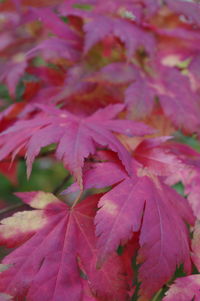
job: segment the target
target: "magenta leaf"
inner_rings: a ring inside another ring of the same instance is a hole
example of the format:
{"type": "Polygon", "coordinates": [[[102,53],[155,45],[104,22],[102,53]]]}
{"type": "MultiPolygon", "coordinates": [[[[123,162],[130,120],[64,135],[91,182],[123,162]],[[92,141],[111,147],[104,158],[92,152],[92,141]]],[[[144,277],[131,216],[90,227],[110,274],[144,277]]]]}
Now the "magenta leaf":
{"type": "Polygon", "coordinates": [[[9,246],[8,238],[13,241],[18,248],[4,259],[4,263],[11,265],[10,268],[1,273],[0,286],[0,291],[21,298],[25,297],[29,300],[38,301],[42,300],[55,301],[68,299],[76,301],[81,301],[84,297],[85,291],[81,274],[81,270],[86,276],[90,291],[90,295],[99,296],[105,300],[126,300],[126,290],[125,277],[122,276],[123,272],[123,266],[119,257],[114,254],[112,258],[99,270],[96,269],[96,257],[97,251],[95,245],[95,241],[93,219],[98,198],[93,196],[87,199],[79,205],[71,209],[51,194],[47,194],[40,192],[20,194],[27,202],[37,210],[23,212],[23,225],[18,217],[18,213],[7,219],[3,220],[0,229],[0,242],[3,243],[7,240],[9,246]],[[30,231],[30,214],[34,214],[38,217],[32,225],[34,228],[28,240],[23,244],[23,240],[15,240],[16,235],[26,236],[30,231]]]}
{"type": "Polygon", "coordinates": [[[200,289],[199,291],[200,285],[200,275],[191,275],[189,276],[176,279],[175,283],[171,285],[170,289],[169,290],[166,294],[166,296],[162,299],[165,301],[182,301],[195,300],[197,301],[200,297],[200,289]]]}
{"type": "Polygon", "coordinates": [[[154,87],[157,92],[161,105],[165,113],[174,123],[178,128],[186,130],[192,132],[199,132],[199,113],[200,111],[198,103],[198,95],[193,92],[190,84],[189,79],[186,75],[182,75],[177,69],[173,68],[165,67],[161,67],[159,73],[160,71],[159,77],[156,81],[154,87]],[[190,120],[190,122],[186,122],[186,120],[190,120]]]}
{"type": "Polygon", "coordinates": [[[183,0],[174,1],[172,0],[166,0],[166,2],[169,8],[176,13],[181,14],[179,15],[184,15],[189,23],[191,22],[195,23],[200,26],[200,21],[199,17],[200,11],[200,4],[197,2],[195,3],[191,1],[183,0]]]}
{"type": "Polygon", "coordinates": [[[46,146],[52,143],[58,143],[56,154],[57,158],[64,161],[64,163],[73,173],[77,179],[79,184],[82,185],[82,169],[84,162],[84,158],[95,153],[96,147],[95,142],[101,145],[106,146],[116,152],[126,168],[127,172],[131,173],[130,164],[130,155],[120,142],[111,132],[117,132],[129,136],[138,135],[142,135],[153,132],[149,127],[141,123],[125,120],[112,120],[119,112],[123,110],[124,106],[120,105],[112,105],[98,111],[86,118],[79,118],[67,111],[51,108],[41,107],[46,111],[38,115],[31,120],[19,121],[2,133],[1,141],[4,145],[0,152],[0,158],[3,159],[12,152],[16,156],[16,147],[21,148],[25,146],[27,151],[26,152],[28,175],[30,175],[32,164],[35,158],[39,153],[42,147],[46,146]],[[10,141],[10,137],[15,134],[14,139],[10,141]]]}
{"type": "Polygon", "coordinates": [[[164,136],[166,137],[162,137],[150,139],[146,139],[141,142],[134,151],[134,158],[138,160],[144,167],[150,170],[154,174],[160,176],[170,176],[178,173],[183,171],[185,166],[183,162],[179,156],[172,150],[173,143],[167,142],[171,137],[164,136]]]}
{"type": "Polygon", "coordinates": [[[130,59],[135,52],[139,47],[144,46],[148,52],[152,55],[156,47],[153,35],[137,26],[128,22],[128,21],[120,19],[112,19],[105,16],[98,16],[84,26],[84,29],[86,33],[85,43],[85,47],[84,52],[88,52],[91,47],[102,40],[107,36],[111,34],[120,39],[124,43],[127,53],[127,58],[130,59]]]}
{"type": "Polygon", "coordinates": [[[188,234],[183,219],[190,223],[194,221],[189,207],[183,198],[178,195],[175,191],[163,184],[157,179],[153,180],[146,176],[136,179],[126,179],[109,192],[102,197],[99,204],[99,210],[95,219],[96,225],[96,233],[98,237],[98,242],[100,261],[101,264],[110,252],[116,249],[118,245],[123,243],[130,239],[134,232],[141,231],[139,240],[140,248],[138,258],[138,263],[142,264],[139,271],[139,280],[143,282],[139,293],[148,300],[155,292],[161,288],[164,283],[170,279],[175,271],[177,264],[184,263],[185,271],[189,273],[191,267],[188,234]]]}
{"type": "Polygon", "coordinates": [[[149,115],[152,111],[154,106],[155,92],[150,86],[146,80],[146,79],[141,77],[138,72],[138,75],[136,81],[130,85],[127,89],[125,93],[125,102],[128,106],[128,109],[132,118],[137,119],[143,118],[149,115]]]}
{"type": "Polygon", "coordinates": [[[114,63],[107,65],[95,73],[90,77],[89,78],[90,81],[95,81],[103,83],[108,83],[115,84],[117,85],[131,82],[136,78],[137,74],[135,69],[131,64],[127,65],[126,63],[122,63],[116,62],[118,63],[114,63]]]}

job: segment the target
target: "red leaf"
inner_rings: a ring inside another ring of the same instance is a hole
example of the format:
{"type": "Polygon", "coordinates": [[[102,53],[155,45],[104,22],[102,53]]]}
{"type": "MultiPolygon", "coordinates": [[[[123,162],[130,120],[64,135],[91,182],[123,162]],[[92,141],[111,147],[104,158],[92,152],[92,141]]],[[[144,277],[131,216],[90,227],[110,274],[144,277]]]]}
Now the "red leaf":
{"type": "Polygon", "coordinates": [[[180,73],[177,69],[164,67],[158,69],[159,76],[156,81],[155,86],[154,86],[157,91],[161,105],[165,113],[173,122],[178,128],[184,129],[190,132],[199,132],[199,124],[200,126],[199,115],[200,111],[198,103],[198,95],[193,92],[188,77],[180,73]],[[191,122],[186,122],[187,119],[191,122]]]}
{"type": "Polygon", "coordinates": [[[189,257],[190,253],[189,248],[187,231],[181,217],[182,213],[188,222],[192,222],[192,217],[189,208],[183,199],[173,190],[159,182],[155,183],[149,177],[142,177],[134,181],[127,179],[102,197],[99,204],[100,209],[97,213],[95,220],[97,226],[96,231],[98,238],[98,246],[100,250],[100,260],[102,260],[121,243],[131,238],[133,232],[137,232],[141,226],[140,243],[141,250],[139,250],[138,263],[142,263],[139,273],[139,278],[142,283],[140,293],[148,300],[167,281],[172,277],[177,265],[183,263],[187,272],[190,272],[190,261],[189,257]],[[181,213],[182,209],[177,210],[177,200],[183,208],[184,212],[181,213]]]}
{"type": "Polygon", "coordinates": [[[119,19],[112,19],[108,17],[104,16],[98,16],[84,26],[84,29],[86,33],[85,42],[84,53],[88,52],[91,47],[102,40],[107,36],[111,34],[120,39],[125,45],[127,53],[127,58],[130,59],[138,48],[145,45],[147,51],[151,54],[153,53],[156,47],[153,35],[150,33],[138,27],[134,24],[129,23],[127,20],[119,19]]]}
{"type": "MultiPolygon", "coordinates": [[[[191,265],[190,258],[189,239],[187,229],[184,224],[184,220],[192,224],[194,220],[192,213],[185,199],[180,196],[176,191],[162,183],[159,179],[154,176],[133,176],[130,178],[125,175],[125,179],[102,197],[99,203],[99,209],[95,218],[96,228],[96,234],[98,238],[99,259],[98,263],[101,265],[111,252],[115,250],[119,244],[123,244],[132,237],[133,233],[140,230],[140,236],[139,240],[140,248],[138,258],[138,263],[142,264],[139,271],[139,280],[142,281],[140,292],[143,300],[149,300],[155,292],[161,288],[164,283],[170,279],[175,271],[177,265],[184,264],[185,270],[189,274],[191,265]]],[[[87,175],[84,179],[85,186],[90,188],[90,181],[87,181],[87,175]]],[[[105,184],[99,179],[100,173],[96,177],[98,185],[100,183],[105,184]]],[[[106,175],[106,163],[104,163],[104,169],[106,175]]],[[[113,176],[117,170],[113,167],[113,176]]],[[[92,169],[88,174],[92,177],[92,169]]],[[[93,170],[94,180],[96,170],[93,170]]],[[[109,173],[111,166],[109,165],[109,173]]],[[[119,179],[116,178],[117,183],[119,179]]]]}
{"type": "Polygon", "coordinates": [[[134,151],[134,158],[140,162],[143,166],[147,168],[153,173],[159,176],[169,176],[182,171],[184,169],[184,165],[180,158],[177,154],[172,151],[171,144],[164,143],[173,137],[166,137],[162,137],[151,139],[146,139],[141,142],[134,151]]]}
{"type": "Polygon", "coordinates": [[[136,72],[132,65],[127,65],[126,63],[122,63],[116,62],[118,63],[114,63],[107,65],[104,67],[99,71],[91,75],[91,78],[89,75],[89,80],[91,81],[95,81],[105,83],[109,83],[119,85],[119,84],[123,84],[128,82],[132,82],[134,78],[136,78],[137,73],[136,72]]]}
{"type": "Polygon", "coordinates": [[[189,69],[192,75],[194,82],[195,88],[198,89],[200,88],[200,83],[199,85],[200,79],[200,55],[196,55],[198,56],[194,56],[193,61],[192,59],[190,66],[189,64],[189,69]]]}
{"type": "MultiPolygon", "coordinates": [[[[179,301],[198,300],[200,297],[200,275],[190,275],[190,276],[177,279],[176,279],[174,284],[172,284],[164,299],[162,300],[169,301],[179,301]]],[[[195,264],[198,270],[200,269],[200,253],[199,255],[200,231],[199,223],[197,220],[194,230],[192,246],[192,257],[195,264]]]]}
{"type": "Polygon", "coordinates": [[[31,49],[28,53],[30,55],[36,55],[39,53],[37,52],[42,53],[42,56],[47,60],[58,58],[63,58],[67,59],[71,61],[76,61],[79,57],[79,52],[66,40],[68,39],[62,39],[58,37],[51,37],[51,38],[44,40],[41,42],[35,47],[31,49]]]}
{"type": "Polygon", "coordinates": [[[200,254],[199,250],[200,242],[200,225],[199,220],[197,220],[195,225],[193,233],[192,246],[192,258],[195,265],[197,268],[199,272],[200,270],[200,254]]]}
{"type": "Polygon", "coordinates": [[[184,186],[184,192],[187,197],[190,204],[193,210],[195,216],[198,218],[200,217],[200,184],[199,186],[200,180],[200,154],[196,151],[187,145],[184,145],[176,143],[169,143],[168,151],[174,156],[174,154],[177,158],[178,166],[176,163],[177,168],[176,172],[168,176],[166,181],[169,185],[173,185],[179,182],[182,182],[184,186]],[[179,166],[182,165],[182,168],[179,166]]]}
{"type": "Polygon", "coordinates": [[[127,89],[125,93],[125,102],[128,106],[129,111],[131,116],[135,119],[139,119],[143,118],[151,113],[153,109],[154,105],[155,92],[148,84],[148,83],[145,78],[142,78],[138,72],[138,75],[136,81],[130,85],[127,89]]]}
{"type": "Polygon", "coordinates": [[[199,291],[200,285],[200,275],[192,275],[190,276],[184,277],[176,279],[175,283],[171,285],[171,286],[165,297],[164,296],[163,301],[187,301],[191,300],[198,301],[200,298],[200,289],[199,291]]]}
{"type": "Polygon", "coordinates": [[[188,22],[192,22],[198,24],[200,27],[200,21],[199,17],[200,13],[200,4],[183,0],[176,1],[170,0],[166,0],[166,2],[169,8],[176,13],[183,15],[188,19],[188,22]]]}
{"type": "Polygon", "coordinates": [[[11,300],[12,301],[13,300],[12,296],[5,294],[1,294],[0,292],[0,301],[7,301],[11,300]]]}
{"type": "Polygon", "coordinates": [[[4,245],[7,241],[9,247],[11,240],[16,245],[21,246],[5,258],[4,263],[13,265],[1,274],[0,285],[0,291],[11,294],[19,300],[23,300],[25,296],[28,300],[37,301],[63,300],[67,299],[81,301],[84,296],[85,291],[83,285],[80,269],[86,274],[88,284],[93,294],[98,296],[104,300],[117,300],[121,301],[126,299],[126,286],[125,279],[122,275],[123,269],[119,256],[115,255],[99,270],[96,269],[96,252],[93,219],[96,209],[96,205],[98,197],[90,197],[82,203],[74,208],[70,208],[51,194],[47,194],[42,192],[35,193],[19,193],[25,201],[38,210],[28,211],[22,212],[23,220],[19,218],[20,213],[2,221],[3,225],[0,228],[0,240],[4,245]],[[27,238],[27,234],[29,238],[27,242],[21,245],[24,241],[23,237],[27,238]],[[37,220],[30,219],[30,215],[37,217],[37,220]]]}
{"type": "Polygon", "coordinates": [[[50,107],[42,107],[46,113],[40,114],[31,120],[19,121],[2,133],[1,141],[4,145],[0,152],[1,160],[11,152],[16,155],[16,147],[20,149],[25,145],[27,150],[26,155],[27,159],[28,175],[30,175],[32,164],[35,158],[39,153],[41,148],[52,143],[58,143],[56,155],[59,159],[63,160],[66,166],[71,170],[78,180],[81,186],[82,168],[84,163],[84,159],[95,152],[96,146],[95,142],[101,145],[106,146],[118,153],[119,157],[122,161],[128,172],[131,172],[130,167],[130,156],[128,152],[119,141],[112,133],[113,131],[131,136],[135,134],[142,135],[153,132],[150,128],[144,124],[126,120],[112,120],[119,112],[123,110],[124,106],[120,105],[111,105],[103,109],[99,110],[89,117],[84,118],[80,118],[72,114],[67,111],[55,109],[50,107]],[[14,139],[10,140],[14,133],[15,133],[14,139]]]}
{"type": "Polygon", "coordinates": [[[0,66],[1,75],[0,77],[0,81],[5,80],[5,81],[8,86],[9,91],[11,96],[14,97],[15,97],[15,95],[16,87],[20,79],[24,73],[27,66],[27,59],[24,54],[19,54],[19,55],[13,58],[13,63],[12,61],[2,66],[3,67],[0,66]]]}
{"type": "Polygon", "coordinates": [[[130,290],[129,294],[131,295],[134,293],[135,287],[134,285],[133,287],[133,279],[136,278],[135,272],[133,268],[133,258],[136,254],[136,253],[139,248],[139,242],[138,240],[139,236],[138,234],[134,234],[132,239],[124,246],[122,255],[121,256],[122,260],[124,264],[127,275],[127,276],[129,283],[130,290]]]}
{"type": "Polygon", "coordinates": [[[76,43],[80,41],[79,37],[76,33],[76,32],[71,29],[68,25],[61,21],[57,15],[53,12],[51,8],[33,8],[32,10],[34,14],[38,17],[40,21],[42,21],[47,29],[48,29],[59,37],[63,38],[71,42],[76,43]]]}

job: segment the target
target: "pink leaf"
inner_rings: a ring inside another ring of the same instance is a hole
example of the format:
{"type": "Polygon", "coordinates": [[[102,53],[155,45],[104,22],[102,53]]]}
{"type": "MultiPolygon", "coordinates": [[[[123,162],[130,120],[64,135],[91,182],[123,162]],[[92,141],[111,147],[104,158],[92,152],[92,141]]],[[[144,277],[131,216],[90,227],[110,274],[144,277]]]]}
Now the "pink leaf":
{"type": "Polygon", "coordinates": [[[91,78],[88,79],[91,81],[95,81],[104,83],[119,84],[117,85],[129,82],[131,82],[136,78],[137,74],[135,70],[132,65],[128,65],[125,63],[121,63],[117,62],[115,63],[114,63],[107,65],[98,71],[96,73],[92,74],[91,78]]]}
{"type": "Polygon", "coordinates": [[[144,117],[150,114],[153,109],[154,104],[155,92],[148,84],[149,83],[138,74],[136,81],[129,86],[126,91],[125,98],[125,102],[128,106],[129,111],[131,116],[134,118],[139,119],[144,117]]]}
{"type": "Polygon", "coordinates": [[[200,88],[200,83],[199,85],[200,79],[200,55],[195,55],[197,56],[194,56],[192,60],[190,66],[189,64],[189,69],[192,75],[194,82],[196,90],[200,88]]]}
{"type": "Polygon", "coordinates": [[[188,77],[181,74],[178,70],[174,68],[164,67],[160,67],[159,76],[156,81],[157,81],[154,86],[157,91],[161,105],[165,113],[174,123],[178,128],[181,128],[191,132],[198,132],[200,123],[199,119],[199,115],[200,111],[198,103],[198,95],[193,92],[188,77]],[[187,119],[191,122],[186,122],[187,119]]]}
{"type": "Polygon", "coordinates": [[[0,67],[1,73],[0,77],[0,81],[3,80],[7,83],[10,94],[13,97],[15,97],[16,87],[19,81],[24,74],[27,64],[26,58],[23,54],[19,54],[19,56],[13,59],[15,60],[16,58],[16,61],[10,62],[5,64],[1,71],[1,65],[0,67]]]}
{"type": "Polygon", "coordinates": [[[175,283],[171,285],[170,289],[169,290],[166,294],[166,297],[163,298],[163,301],[187,301],[191,300],[198,301],[200,298],[200,289],[199,291],[200,285],[200,275],[192,275],[190,276],[184,277],[176,279],[175,283]]]}
{"type": "Polygon", "coordinates": [[[67,40],[76,44],[80,40],[78,35],[66,24],[60,20],[58,16],[49,8],[41,8],[41,6],[38,10],[38,8],[32,8],[33,13],[37,16],[39,20],[43,22],[45,26],[45,28],[47,28],[52,32],[59,37],[63,38],[67,40]]]}
{"type": "Polygon", "coordinates": [[[200,243],[200,224],[198,219],[195,224],[194,231],[193,231],[192,248],[192,258],[194,263],[198,270],[199,272],[200,270],[200,253],[199,249],[200,243]]]}
{"type": "Polygon", "coordinates": [[[35,158],[39,153],[42,147],[46,146],[52,143],[58,143],[56,154],[57,158],[64,161],[64,163],[73,173],[77,179],[79,184],[82,185],[82,168],[84,163],[84,159],[95,152],[96,148],[96,143],[105,146],[118,153],[119,158],[121,159],[128,172],[131,172],[130,165],[130,156],[128,152],[112,132],[118,132],[129,136],[138,135],[153,132],[150,128],[144,124],[125,120],[109,120],[116,116],[119,112],[123,110],[124,105],[112,105],[100,110],[88,117],[84,118],[80,118],[64,110],[59,110],[52,107],[39,106],[46,112],[37,115],[32,119],[23,121],[19,121],[2,133],[1,141],[4,145],[0,152],[0,158],[3,159],[17,148],[25,144],[27,149],[26,153],[28,173],[30,175],[32,164],[35,158]],[[9,139],[15,133],[14,140],[9,139]]]}
{"type": "Polygon", "coordinates": [[[175,173],[180,172],[184,169],[184,165],[180,158],[174,153],[170,147],[170,143],[168,144],[162,143],[165,142],[171,138],[172,137],[165,137],[150,139],[146,139],[141,142],[134,151],[134,156],[136,159],[153,173],[160,176],[169,176],[175,173]]]}
{"type": "Polygon", "coordinates": [[[200,13],[200,4],[198,3],[190,2],[186,0],[172,1],[174,0],[166,0],[166,2],[169,8],[176,13],[183,15],[187,18],[188,22],[197,23],[195,24],[200,25],[200,21],[199,17],[200,13]]]}
{"type": "Polygon", "coordinates": [[[186,200],[179,195],[172,189],[161,182],[158,178],[145,176],[137,177],[133,176],[133,178],[127,178],[110,191],[105,194],[100,200],[99,205],[99,210],[95,218],[96,226],[96,233],[98,237],[99,259],[100,266],[111,252],[115,250],[119,244],[123,244],[132,237],[133,232],[141,231],[139,240],[140,248],[138,258],[138,263],[142,264],[139,271],[139,278],[142,283],[140,292],[146,301],[167,281],[172,277],[177,265],[184,263],[185,271],[189,273],[191,265],[190,261],[189,238],[184,222],[185,219],[188,223],[193,223],[194,219],[186,200]]]}
{"type": "Polygon", "coordinates": [[[112,258],[99,270],[96,269],[96,252],[93,219],[96,209],[96,205],[98,197],[87,198],[87,200],[76,207],[70,209],[67,205],[56,199],[53,195],[40,192],[36,193],[29,193],[21,194],[29,203],[40,209],[36,210],[23,212],[24,218],[24,226],[16,219],[16,215],[5,220],[4,225],[0,226],[0,242],[5,243],[5,236],[14,241],[17,235],[26,236],[30,231],[28,218],[30,213],[40,216],[34,231],[27,242],[22,245],[23,240],[15,242],[20,247],[6,257],[5,256],[4,262],[12,266],[1,273],[0,286],[0,291],[11,294],[20,300],[24,297],[34,301],[55,301],[68,299],[76,301],[80,301],[84,298],[85,290],[83,287],[83,280],[81,277],[80,269],[86,274],[91,292],[95,295],[100,296],[105,300],[126,300],[126,285],[125,278],[119,275],[123,273],[123,267],[120,258],[114,254],[112,258]]]}
{"type": "Polygon", "coordinates": [[[86,33],[85,46],[84,52],[88,52],[90,48],[98,42],[102,40],[107,36],[111,34],[120,39],[125,45],[127,53],[127,58],[130,59],[134,54],[137,49],[142,46],[145,46],[146,50],[151,54],[155,51],[155,42],[153,36],[149,33],[133,24],[132,24],[125,20],[119,19],[112,19],[105,16],[98,16],[84,26],[84,29],[86,33]]]}

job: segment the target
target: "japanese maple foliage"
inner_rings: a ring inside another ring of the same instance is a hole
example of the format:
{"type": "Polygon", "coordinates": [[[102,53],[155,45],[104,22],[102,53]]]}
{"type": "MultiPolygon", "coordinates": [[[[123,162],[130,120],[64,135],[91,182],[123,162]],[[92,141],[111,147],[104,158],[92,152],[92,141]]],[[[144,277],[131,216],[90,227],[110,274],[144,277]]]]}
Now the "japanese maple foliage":
{"type": "Polygon", "coordinates": [[[5,0],[0,3],[0,172],[15,185],[16,196],[26,210],[8,214],[9,208],[3,208],[0,229],[0,244],[9,249],[0,266],[0,300],[33,301],[146,301],[154,300],[179,301],[200,300],[200,155],[200,1],[172,0],[53,0],[49,1],[5,0]],[[50,159],[61,163],[67,176],[59,186],[48,191],[21,191],[18,181],[18,164],[26,161],[27,179],[32,182],[32,169],[37,161],[50,159]]]}

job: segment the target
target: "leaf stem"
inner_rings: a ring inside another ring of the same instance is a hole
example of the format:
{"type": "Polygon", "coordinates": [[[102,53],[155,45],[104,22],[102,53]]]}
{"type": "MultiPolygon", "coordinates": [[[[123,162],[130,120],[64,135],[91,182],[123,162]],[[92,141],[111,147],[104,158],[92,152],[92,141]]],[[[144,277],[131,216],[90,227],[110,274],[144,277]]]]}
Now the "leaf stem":
{"type": "Polygon", "coordinates": [[[160,297],[160,296],[162,292],[162,287],[155,295],[152,299],[151,301],[157,301],[161,300],[160,297]]]}
{"type": "Polygon", "coordinates": [[[74,201],[72,207],[73,208],[76,206],[80,199],[82,194],[82,189],[74,201]]]}
{"type": "Polygon", "coordinates": [[[0,210],[0,215],[1,215],[10,211],[14,210],[23,206],[27,204],[23,203],[20,202],[20,203],[15,204],[11,206],[4,208],[0,210]]]}

